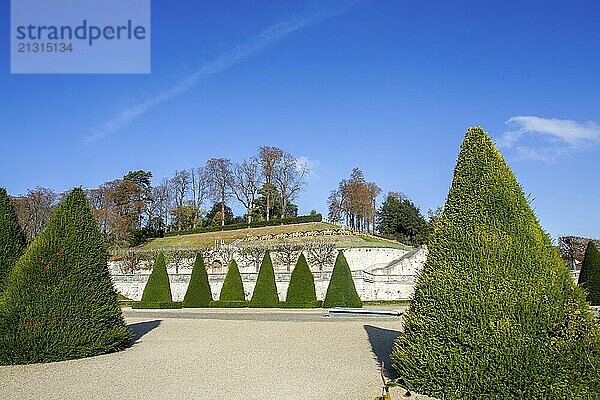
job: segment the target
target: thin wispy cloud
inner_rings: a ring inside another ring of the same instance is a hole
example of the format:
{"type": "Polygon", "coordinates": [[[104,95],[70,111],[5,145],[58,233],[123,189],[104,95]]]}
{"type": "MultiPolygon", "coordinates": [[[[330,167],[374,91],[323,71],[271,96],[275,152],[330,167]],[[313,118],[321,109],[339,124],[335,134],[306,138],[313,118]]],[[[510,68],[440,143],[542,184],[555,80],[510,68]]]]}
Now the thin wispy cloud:
{"type": "Polygon", "coordinates": [[[590,121],[581,122],[570,120],[532,116],[515,116],[506,121],[511,130],[506,132],[496,141],[499,146],[504,148],[513,149],[517,156],[522,159],[541,161],[548,161],[567,154],[576,150],[588,149],[600,144],[600,124],[590,121]]]}
{"type": "Polygon", "coordinates": [[[87,138],[88,142],[93,142],[106,137],[116,132],[144,114],[164,103],[189,90],[201,81],[235,65],[283,39],[292,33],[341,14],[349,10],[358,1],[348,1],[342,7],[330,8],[321,8],[312,11],[302,16],[295,16],[274,24],[245,42],[219,56],[213,60],[204,64],[193,73],[182,78],[173,86],[137,104],[122,111],[115,115],[100,127],[94,130],[87,138]]]}

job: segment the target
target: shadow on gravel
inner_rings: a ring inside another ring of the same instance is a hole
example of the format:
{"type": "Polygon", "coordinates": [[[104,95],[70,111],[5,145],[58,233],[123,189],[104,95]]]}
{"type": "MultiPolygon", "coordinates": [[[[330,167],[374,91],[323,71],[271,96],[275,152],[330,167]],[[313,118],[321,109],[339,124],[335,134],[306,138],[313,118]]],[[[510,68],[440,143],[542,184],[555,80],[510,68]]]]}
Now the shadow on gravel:
{"type": "Polygon", "coordinates": [[[148,321],[129,324],[128,328],[133,332],[130,344],[133,344],[146,334],[160,325],[161,320],[154,320],[152,321],[148,321]]]}
{"type": "Polygon", "coordinates": [[[399,331],[384,329],[369,325],[364,325],[364,328],[367,333],[374,357],[378,362],[378,364],[384,363],[386,375],[391,379],[395,379],[396,377],[391,365],[391,359],[390,357],[394,342],[400,333],[399,331]]]}

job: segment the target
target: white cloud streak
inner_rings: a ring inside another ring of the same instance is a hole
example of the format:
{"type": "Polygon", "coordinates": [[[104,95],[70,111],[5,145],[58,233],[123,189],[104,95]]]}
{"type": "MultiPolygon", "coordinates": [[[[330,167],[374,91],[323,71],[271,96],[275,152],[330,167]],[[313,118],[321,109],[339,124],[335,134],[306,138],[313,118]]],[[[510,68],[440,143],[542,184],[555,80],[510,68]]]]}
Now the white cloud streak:
{"type": "Polygon", "coordinates": [[[294,32],[341,14],[350,9],[355,3],[354,1],[335,9],[320,9],[304,16],[296,16],[279,22],[269,27],[242,44],[220,55],[214,60],[203,65],[193,73],[183,78],[174,86],[115,115],[98,129],[93,130],[87,138],[87,142],[94,142],[104,138],[116,132],[147,112],[189,90],[199,82],[208,78],[252,56],[256,53],[274,44],[294,32]]]}
{"type": "Polygon", "coordinates": [[[590,121],[582,122],[552,118],[543,118],[535,116],[514,116],[505,122],[512,129],[505,133],[496,141],[499,146],[504,148],[513,149],[519,158],[538,161],[548,161],[564,155],[576,150],[586,149],[600,144],[600,124],[590,121]],[[527,144],[523,143],[527,137],[527,144]]]}

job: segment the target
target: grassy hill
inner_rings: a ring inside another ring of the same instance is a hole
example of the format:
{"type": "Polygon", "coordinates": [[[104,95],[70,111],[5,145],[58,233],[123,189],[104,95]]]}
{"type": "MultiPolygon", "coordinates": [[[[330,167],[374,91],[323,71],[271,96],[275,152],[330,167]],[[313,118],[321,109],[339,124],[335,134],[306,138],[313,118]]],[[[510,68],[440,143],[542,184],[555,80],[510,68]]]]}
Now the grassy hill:
{"type": "MultiPolygon", "coordinates": [[[[336,226],[328,223],[320,222],[307,223],[251,228],[236,230],[184,235],[153,239],[141,247],[145,249],[197,247],[211,246],[223,241],[227,244],[250,237],[263,237],[268,235],[289,234],[300,232],[318,231],[339,228],[336,226]]],[[[363,235],[353,235],[349,236],[339,235],[337,236],[327,236],[307,237],[276,239],[271,239],[271,242],[277,243],[288,242],[304,242],[319,239],[333,240],[338,248],[359,247],[381,247],[406,249],[406,246],[398,243],[363,235]]],[[[239,242],[240,245],[264,242],[261,240],[239,242]]]]}

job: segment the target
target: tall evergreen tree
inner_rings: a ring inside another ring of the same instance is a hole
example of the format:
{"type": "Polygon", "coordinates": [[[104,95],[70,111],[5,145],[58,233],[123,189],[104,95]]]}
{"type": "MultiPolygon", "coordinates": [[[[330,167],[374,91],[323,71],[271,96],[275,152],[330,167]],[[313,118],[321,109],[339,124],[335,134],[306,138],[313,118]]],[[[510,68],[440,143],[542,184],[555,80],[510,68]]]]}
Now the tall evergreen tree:
{"type": "Polygon", "coordinates": [[[184,307],[208,307],[210,302],[212,299],[212,295],[207,273],[202,256],[201,254],[197,254],[192,270],[189,284],[183,302],[184,307]]]}
{"type": "Polygon", "coordinates": [[[0,187],[0,295],[2,294],[6,278],[9,274],[17,260],[25,250],[26,246],[26,240],[25,235],[18,221],[15,209],[5,189],[0,187]]]}
{"type": "Polygon", "coordinates": [[[342,251],[339,252],[335,262],[331,278],[327,290],[324,302],[323,303],[323,307],[327,308],[336,307],[353,307],[357,308],[362,307],[362,302],[356,290],[355,286],[349,266],[342,251]]]}
{"type": "Polygon", "coordinates": [[[240,302],[245,301],[245,294],[242,279],[236,262],[233,259],[229,266],[220,294],[219,301],[222,302],[240,302]]]}
{"type": "Polygon", "coordinates": [[[404,331],[398,338],[392,354],[394,368],[404,385],[413,390],[444,399],[549,399],[600,398],[600,381],[597,374],[600,337],[581,290],[577,287],[548,236],[541,228],[513,174],[487,134],[480,127],[468,129],[459,155],[452,184],[443,213],[435,224],[429,246],[430,252],[425,266],[419,276],[411,305],[404,322],[404,331]]]}
{"type": "Polygon", "coordinates": [[[408,244],[423,243],[426,239],[427,224],[420,211],[411,200],[399,193],[389,192],[378,213],[378,223],[380,233],[391,236],[395,239],[408,244]]]}
{"type": "Polygon", "coordinates": [[[63,200],[51,217],[46,228],[31,244],[15,265],[6,282],[6,288],[0,304],[0,364],[20,364],[70,359],[111,352],[123,348],[128,342],[131,334],[124,322],[107,266],[107,255],[100,232],[90,209],[83,189],[73,189],[63,200]]]}
{"type": "Polygon", "coordinates": [[[593,306],[600,306],[600,253],[593,241],[590,240],[587,245],[583,262],[578,281],[579,285],[586,289],[587,293],[587,299],[593,306]]]}
{"type": "Polygon", "coordinates": [[[267,250],[264,255],[250,303],[250,307],[278,307],[279,302],[275,280],[274,271],[269,251],[267,250]]]}
{"type": "Polygon", "coordinates": [[[295,267],[291,275],[286,298],[286,306],[303,308],[308,307],[313,307],[317,306],[316,292],[315,290],[314,277],[302,252],[300,254],[295,267]]]}

